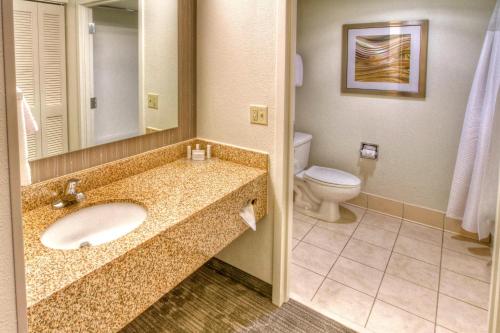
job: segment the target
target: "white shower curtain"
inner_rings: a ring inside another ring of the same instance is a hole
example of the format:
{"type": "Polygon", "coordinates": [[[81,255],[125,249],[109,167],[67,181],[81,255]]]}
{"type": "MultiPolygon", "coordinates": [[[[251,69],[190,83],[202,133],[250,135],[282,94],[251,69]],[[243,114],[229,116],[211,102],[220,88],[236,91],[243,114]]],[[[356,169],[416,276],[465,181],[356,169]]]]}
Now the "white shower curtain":
{"type": "Polygon", "coordinates": [[[498,142],[500,127],[497,126],[499,116],[495,116],[497,97],[500,85],[500,1],[497,2],[485,39],[469,98],[463,126],[447,212],[447,216],[458,219],[462,219],[462,227],[467,231],[477,233],[481,239],[487,238],[490,234],[495,216],[496,200],[496,190],[498,183],[498,162],[500,146],[498,142]]]}

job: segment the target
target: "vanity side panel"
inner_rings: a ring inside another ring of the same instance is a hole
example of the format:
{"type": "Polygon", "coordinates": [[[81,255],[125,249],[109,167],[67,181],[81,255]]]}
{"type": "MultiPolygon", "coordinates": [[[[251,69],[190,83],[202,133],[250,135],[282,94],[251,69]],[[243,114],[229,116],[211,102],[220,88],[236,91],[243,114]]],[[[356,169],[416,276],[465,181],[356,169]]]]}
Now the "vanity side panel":
{"type": "Polygon", "coordinates": [[[267,180],[268,174],[264,174],[218,201],[110,263],[28,309],[30,332],[72,332],[76,331],[89,332],[115,332],[131,321],[239,236],[248,229],[239,216],[239,210],[250,200],[256,199],[254,208],[257,219],[261,219],[267,214],[267,180]]]}

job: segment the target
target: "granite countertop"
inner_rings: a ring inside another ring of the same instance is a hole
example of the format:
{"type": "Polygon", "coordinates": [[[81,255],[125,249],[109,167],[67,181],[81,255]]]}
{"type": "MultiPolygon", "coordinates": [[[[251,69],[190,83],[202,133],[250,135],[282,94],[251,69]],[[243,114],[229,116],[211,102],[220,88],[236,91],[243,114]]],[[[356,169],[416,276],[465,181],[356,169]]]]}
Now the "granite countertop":
{"type": "Polygon", "coordinates": [[[87,200],[81,204],[55,211],[50,205],[45,205],[26,212],[23,217],[27,294],[27,302],[30,307],[122,256],[173,226],[181,223],[191,216],[265,174],[265,170],[214,158],[209,160],[200,162],[182,159],[164,165],[86,192],[87,200]],[[55,250],[47,248],[41,244],[40,237],[44,230],[59,218],[86,206],[113,201],[127,201],[143,205],[147,210],[147,220],[135,230],[119,239],[103,245],[75,250],[55,250]]]}

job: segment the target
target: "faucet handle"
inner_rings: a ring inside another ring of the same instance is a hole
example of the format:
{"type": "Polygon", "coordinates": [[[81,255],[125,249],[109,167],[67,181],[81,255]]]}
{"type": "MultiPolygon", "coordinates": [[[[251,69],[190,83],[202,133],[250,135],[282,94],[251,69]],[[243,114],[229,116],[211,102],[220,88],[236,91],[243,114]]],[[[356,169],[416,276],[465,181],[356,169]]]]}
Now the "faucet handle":
{"type": "Polygon", "coordinates": [[[80,180],[75,178],[71,178],[73,179],[69,179],[66,184],[65,194],[68,195],[75,195],[77,192],[77,187],[80,182],[80,180]]]}

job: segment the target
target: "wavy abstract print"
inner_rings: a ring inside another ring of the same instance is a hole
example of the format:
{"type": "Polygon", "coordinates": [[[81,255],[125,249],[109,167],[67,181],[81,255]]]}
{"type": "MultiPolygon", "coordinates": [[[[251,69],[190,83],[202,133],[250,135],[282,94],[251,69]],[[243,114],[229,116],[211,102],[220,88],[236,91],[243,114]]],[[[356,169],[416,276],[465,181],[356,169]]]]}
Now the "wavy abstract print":
{"type": "Polygon", "coordinates": [[[355,66],[355,80],[362,82],[374,82],[395,83],[408,84],[410,80],[411,34],[404,34],[402,35],[356,36],[356,43],[355,66]]]}

